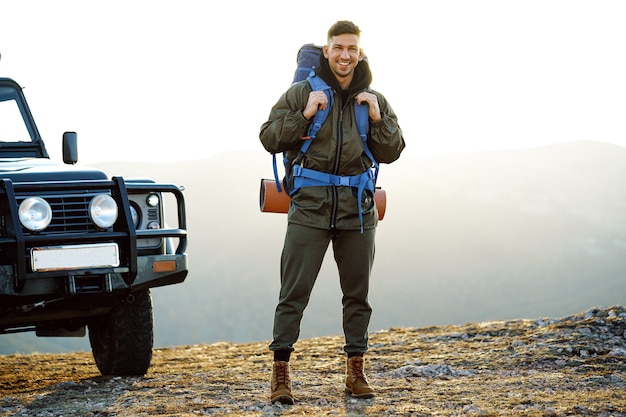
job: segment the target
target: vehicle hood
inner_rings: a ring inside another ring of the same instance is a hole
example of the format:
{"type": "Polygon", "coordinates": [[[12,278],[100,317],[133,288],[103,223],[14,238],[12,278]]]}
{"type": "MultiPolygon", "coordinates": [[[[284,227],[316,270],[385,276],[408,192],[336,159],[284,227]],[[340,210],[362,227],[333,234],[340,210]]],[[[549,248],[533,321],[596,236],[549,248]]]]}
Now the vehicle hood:
{"type": "Polygon", "coordinates": [[[108,179],[107,173],[93,168],[79,166],[62,164],[43,158],[12,158],[10,159],[0,159],[0,177],[3,179],[7,178],[15,182],[45,182],[68,181],[95,180],[104,180],[108,179]]]}

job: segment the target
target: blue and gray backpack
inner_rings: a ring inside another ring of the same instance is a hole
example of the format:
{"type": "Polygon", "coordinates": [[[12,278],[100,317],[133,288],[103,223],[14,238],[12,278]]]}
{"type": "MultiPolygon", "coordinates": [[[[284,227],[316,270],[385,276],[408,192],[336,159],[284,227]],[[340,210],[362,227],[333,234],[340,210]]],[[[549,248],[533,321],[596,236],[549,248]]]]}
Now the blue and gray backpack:
{"type": "MultiPolygon", "coordinates": [[[[304,44],[297,54],[297,67],[293,79],[293,83],[307,79],[313,91],[323,91],[327,96],[329,105],[323,110],[318,110],[307,132],[307,136],[303,138],[303,144],[293,166],[283,152],[283,161],[285,168],[285,175],[282,184],[286,191],[291,197],[300,187],[319,186],[349,186],[357,189],[357,199],[361,202],[363,190],[368,190],[374,195],[379,166],[372,155],[367,145],[367,138],[369,131],[369,109],[367,104],[360,104],[355,100],[354,106],[355,110],[355,118],[359,134],[363,142],[364,151],[373,164],[372,168],[361,174],[350,176],[341,176],[318,171],[302,167],[299,162],[307,151],[329,114],[334,103],[334,98],[331,89],[325,81],[315,74],[315,67],[319,62],[319,58],[322,53],[322,47],[312,44],[304,44]]],[[[275,155],[273,155],[273,165],[275,181],[279,192],[281,191],[281,183],[279,179],[275,155]]],[[[362,212],[359,203],[359,218],[362,225],[362,212]]]]}

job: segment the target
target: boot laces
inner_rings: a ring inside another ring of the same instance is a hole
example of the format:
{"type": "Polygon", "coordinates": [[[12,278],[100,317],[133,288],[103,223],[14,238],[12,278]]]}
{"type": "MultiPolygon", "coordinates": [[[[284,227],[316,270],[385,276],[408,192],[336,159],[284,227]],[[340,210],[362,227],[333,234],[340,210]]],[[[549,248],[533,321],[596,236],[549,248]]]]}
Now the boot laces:
{"type": "Polygon", "coordinates": [[[367,381],[366,377],[364,373],[364,362],[362,358],[358,356],[356,356],[349,361],[350,367],[350,372],[352,377],[356,379],[362,379],[363,381],[367,381]]]}
{"type": "Polygon", "coordinates": [[[289,369],[289,364],[285,362],[274,362],[274,373],[275,377],[274,382],[274,389],[280,385],[284,385],[289,386],[290,382],[289,369]]]}

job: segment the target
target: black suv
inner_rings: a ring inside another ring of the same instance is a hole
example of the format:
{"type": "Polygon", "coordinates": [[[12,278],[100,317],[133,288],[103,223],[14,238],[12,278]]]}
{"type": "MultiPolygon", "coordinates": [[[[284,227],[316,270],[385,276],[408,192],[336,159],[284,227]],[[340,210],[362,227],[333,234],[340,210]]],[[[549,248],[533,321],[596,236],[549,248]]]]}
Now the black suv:
{"type": "Polygon", "coordinates": [[[95,361],[102,375],[144,375],[150,366],[153,344],[153,318],[150,288],[184,282],[188,272],[186,250],[187,240],[184,198],[180,187],[169,184],[159,184],[147,179],[128,180],[118,176],[110,178],[102,171],[77,167],[77,137],[75,132],[64,132],[62,145],[64,165],[50,160],[20,86],[10,78],[0,78],[0,333],[35,332],[39,336],[86,336],[86,327],[95,361]]]}

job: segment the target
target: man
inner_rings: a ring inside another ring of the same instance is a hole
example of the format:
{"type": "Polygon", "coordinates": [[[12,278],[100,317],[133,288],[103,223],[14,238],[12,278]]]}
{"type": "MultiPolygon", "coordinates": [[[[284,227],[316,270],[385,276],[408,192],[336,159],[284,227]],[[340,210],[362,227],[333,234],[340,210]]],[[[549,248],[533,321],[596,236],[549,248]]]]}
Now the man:
{"type": "MultiPolygon", "coordinates": [[[[358,193],[357,186],[328,184],[319,186],[302,186],[292,196],[288,217],[288,223],[281,260],[281,289],[275,313],[272,342],[269,347],[274,356],[270,400],[286,404],[294,404],[289,368],[290,355],[299,336],[301,321],[328,246],[331,241],[340,279],[343,309],[344,350],[347,354],[346,391],[357,398],[370,398],[375,395],[365,376],[363,355],[368,351],[368,328],[372,310],[368,301],[369,281],[374,258],[375,230],[379,218],[371,190],[358,193]]],[[[331,105],[324,91],[313,91],[307,81],[294,83],[281,97],[271,110],[269,118],[261,127],[260,140],[269,153],[285,152],[288,160],[312,170],[336,177],[355,177],[369,171],[372,165],[356,126],[354,101],[369,106],[369,132],[366,145],[377,163],[391,163],[397,159],[406,145],[395,114],[383,95],[369,89],[372,76],[359,44],[361,30],[351,21],[339,21],[330,28],[316,72],[332,89],[333,103],[328,116],[304,156],[298,154],[311,122],[318,110],[324,110],[331,105]]]]}

